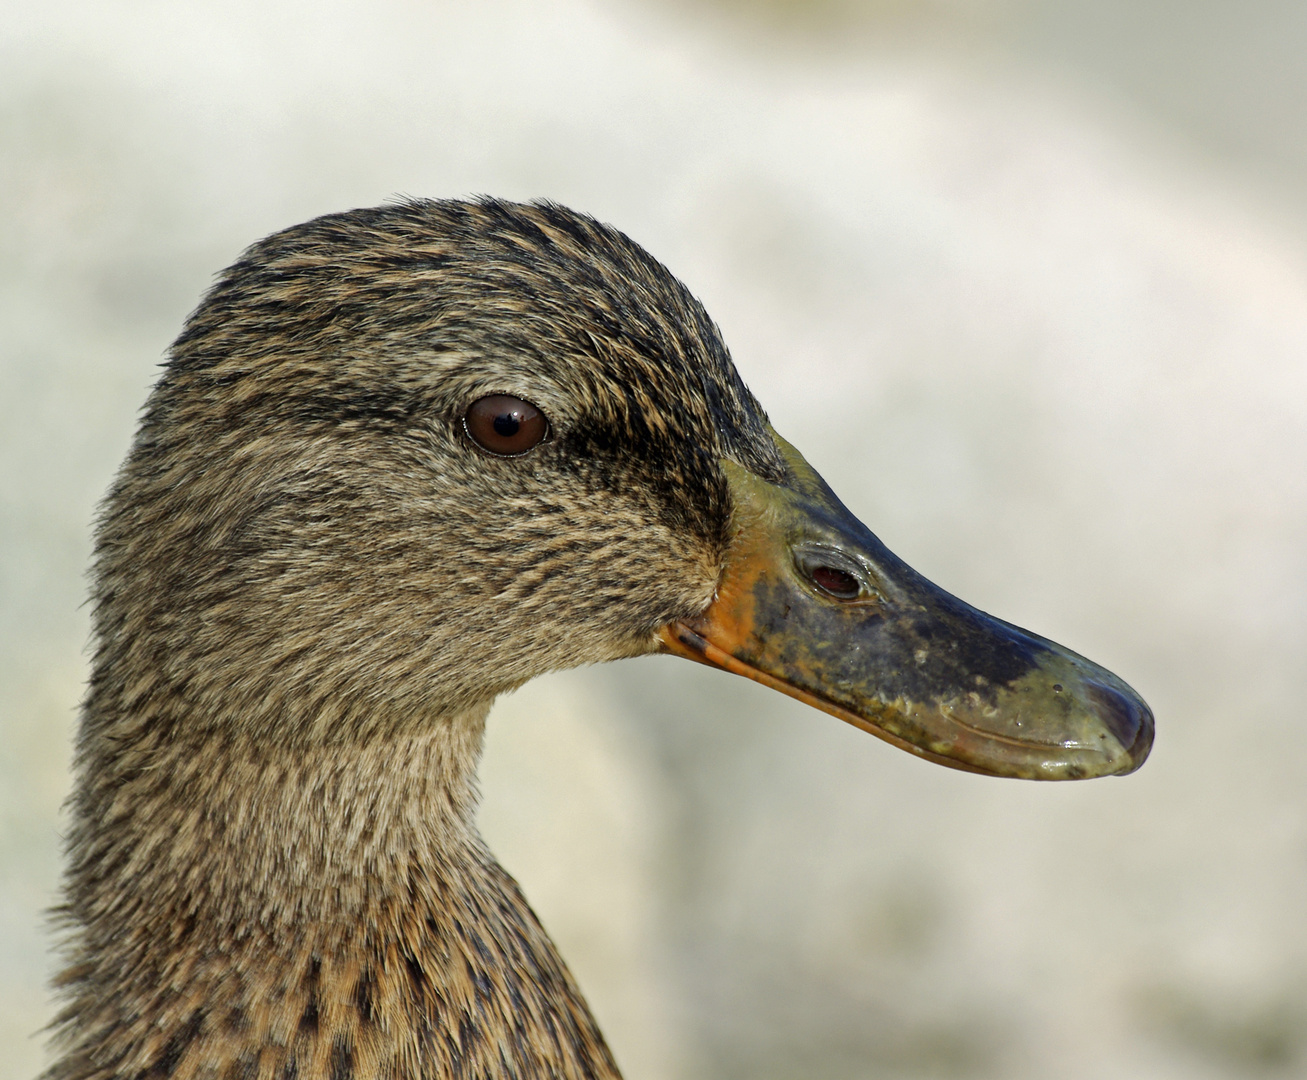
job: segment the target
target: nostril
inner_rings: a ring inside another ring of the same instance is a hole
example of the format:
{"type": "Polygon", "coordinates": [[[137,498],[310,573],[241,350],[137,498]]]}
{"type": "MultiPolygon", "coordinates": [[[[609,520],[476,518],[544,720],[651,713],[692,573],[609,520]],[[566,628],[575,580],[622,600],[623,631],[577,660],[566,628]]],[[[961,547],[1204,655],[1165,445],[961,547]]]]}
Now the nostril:
{"type": "Polygon", "coordinates": [[[863,569],[857,559],[831,545],[800,542],[793,547],[795,568],[803,579],[821,594],[842,601],[856,601],[877,596],[874,586],[869,583],[863,569]]]}
{"type": "Polygon", "coordinates": [[[834,567],[820,565],[811,568],[808,573],[812,581],[823,591],[839,599],[852,599],[857,597],[861,590],[859,582],[852,574],[834,567]]]}

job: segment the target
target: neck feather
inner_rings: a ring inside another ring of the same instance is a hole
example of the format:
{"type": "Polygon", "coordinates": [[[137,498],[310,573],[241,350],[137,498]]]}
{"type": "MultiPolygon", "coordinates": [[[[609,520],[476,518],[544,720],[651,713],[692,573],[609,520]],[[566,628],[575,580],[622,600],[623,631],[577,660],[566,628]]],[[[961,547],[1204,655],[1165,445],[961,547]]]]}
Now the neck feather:
{"type": "Polygon", "coordinates": [[[157,752],[146,767],[113,768],[110,744],[83,746],[63,916],[70,930],[60,1041],[64,1051],[47,1080],[219,1077],[246,1080],[346,1080],[353,1077],[617,1077],[613,1061],[562,961],[510,877],[492,859],[475,831],[475,772],[487,709],[437,721],[429,732],[370,742],[295,749],[212,743],[157,752]]]}

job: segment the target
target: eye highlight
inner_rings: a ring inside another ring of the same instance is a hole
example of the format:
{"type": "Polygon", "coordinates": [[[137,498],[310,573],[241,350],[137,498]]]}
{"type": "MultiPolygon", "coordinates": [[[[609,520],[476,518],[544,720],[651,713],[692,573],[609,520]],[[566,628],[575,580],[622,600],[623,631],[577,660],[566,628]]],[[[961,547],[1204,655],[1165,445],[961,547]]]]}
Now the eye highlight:
{"type": "Polygon", "coordinates": [[[510,457],[519,456],[528,452],[545,439],[549,431],[548,420],[534,405],[512,395],[496,394],[480,398],[471,404],[463,418],[463,426],[468,437],[483,449],[497,456],[510,457]]]}

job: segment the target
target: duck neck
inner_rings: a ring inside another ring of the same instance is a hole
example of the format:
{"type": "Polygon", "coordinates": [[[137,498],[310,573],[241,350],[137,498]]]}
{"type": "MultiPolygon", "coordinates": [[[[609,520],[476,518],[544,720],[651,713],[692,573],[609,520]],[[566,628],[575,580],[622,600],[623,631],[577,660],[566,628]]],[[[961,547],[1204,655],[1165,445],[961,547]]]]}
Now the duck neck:
{"type": "Polygon", "coordinates": [[[489,855],[475,830],[475,775],[487,707],[440,721],[423,734],[330,746],[273,749],[243,745],[172,747],[143,768],[109,769],[86,748],[76,806],[66,909],[73,931],[66,985],[65,1055],[49,1075],[54,1078],[233,1075],[290,1080],[383,1076],[445,1077],[488,1075],[617,1077],[610,1055],[565,967],[514,883],[489,855]]]}

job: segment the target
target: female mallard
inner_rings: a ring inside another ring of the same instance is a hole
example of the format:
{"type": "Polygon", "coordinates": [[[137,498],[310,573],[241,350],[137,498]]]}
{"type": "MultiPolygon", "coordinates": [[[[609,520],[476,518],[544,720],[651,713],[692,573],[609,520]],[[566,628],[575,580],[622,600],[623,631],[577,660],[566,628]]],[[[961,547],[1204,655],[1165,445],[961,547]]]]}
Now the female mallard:
{"type": "Polygon", "coordinates": [[[703,308],[669,272],[619,232],[555,205],[411,202],[321,218],[256,243],[213,287],[178,339],[100,518],[94,574],[94,663],[78,741],[64,915],[69,933],[60,1047],[48,1078],[275,1080],[359,1077],[617,1077],[617,1068],[569,974],[517,888],[476,835],[474,776],[492,699],[545,671],[665,650],[762,680],[935,762],[1001,775],[1058,779],[1124,772],[1139,766],[1151,745],[1152,715],[1117,677],[1042,639],[982,614],[932,586],[889,553],[767,423],[703,308]]]}

